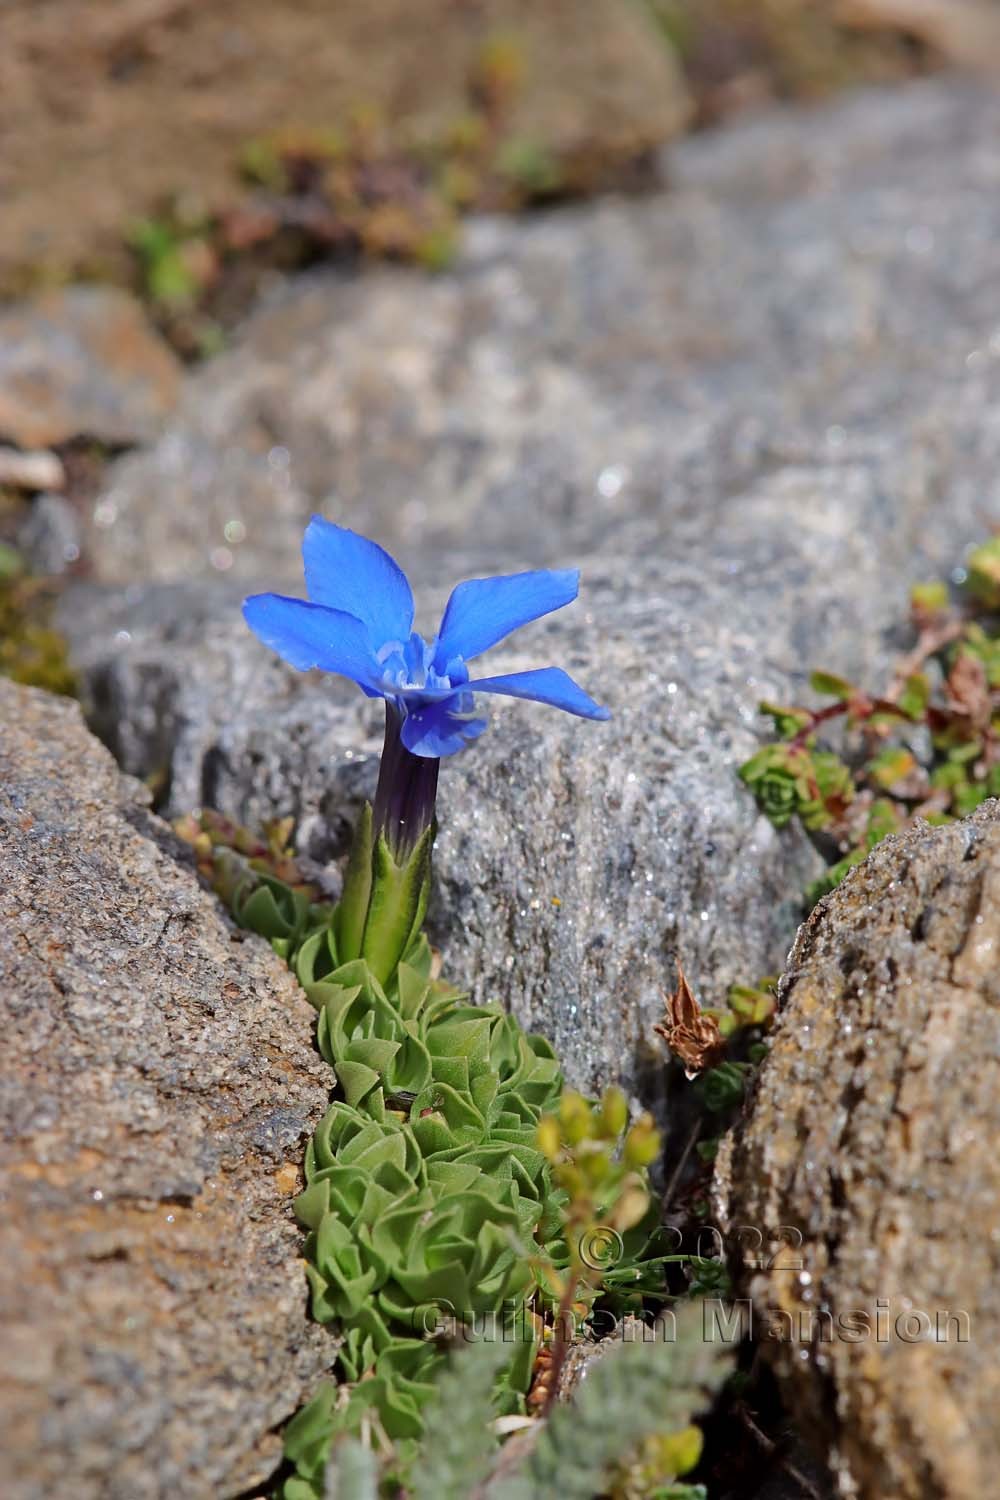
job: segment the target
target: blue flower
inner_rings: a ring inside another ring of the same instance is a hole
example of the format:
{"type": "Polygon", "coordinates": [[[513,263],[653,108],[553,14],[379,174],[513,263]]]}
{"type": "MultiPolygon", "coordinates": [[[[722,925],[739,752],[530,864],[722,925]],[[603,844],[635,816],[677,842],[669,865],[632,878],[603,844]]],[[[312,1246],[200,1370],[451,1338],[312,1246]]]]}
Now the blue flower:
{"type": "Polygon", "coordinates": [[[319,669],[349,677],[370,697],[382,697],[402,715],[401,736],[404,747],[417,757],[438,758],[453,754],[484,731],[487,722],[476,715],[474,694],[499,694],[546,703],[582,717],[601,720],[611,716],[557,666],[480,678],[471,678],[467,663],[526,623],[574,601],[580,576],[576,570],[538,571],[462,582],[452,592],[437,635],[429,642],[413,630],[414,604],[411,588],[400,567],[379,545],[314,515],[304,535],[303,554],[309,602],[273,594],[254,595],[244,602],[243,615],[257,637],[298,670],[319,669]]]}

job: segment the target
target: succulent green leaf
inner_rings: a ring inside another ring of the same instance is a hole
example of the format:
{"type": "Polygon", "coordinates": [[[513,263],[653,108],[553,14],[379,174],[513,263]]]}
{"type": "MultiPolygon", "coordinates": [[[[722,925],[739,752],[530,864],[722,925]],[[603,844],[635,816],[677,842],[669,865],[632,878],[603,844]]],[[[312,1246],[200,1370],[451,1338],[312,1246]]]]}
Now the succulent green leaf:
{"type": "Polygon", "coordinates": [[[902,782],[917,770],[917,762],[912,752],[903,746],[889,746],[879,752],[868,763],[868,776],[875,785],[882,789],[888,790],[902,782]]]}
{"type": "Polygon", "coordinates": [[[427,999],[431,988],[429,973],[425,973],[411,962],[401,960],[397,967],[395,978],[397,995],[401,1014],[407,1018],[413,1018],[419,1014],[427,999]]]}
{"type": "Polygon", "coordinates": [[[762,810],[776,828],[781,828],[787,825],[793,816],[809,803],[811,795],[812,753],[804,748],[785,744],[764,746],[739,769],[739,775],[753,792],[762,810]]]}
{"type": "Polygon", "coordinates": [[[763,700],[759,705],[759,711],[773,720],[775,731],[781,739],[792,739],[811,724],[812,715],[807,709],[777,704],[763,700]]]}
{"type": "Polygon", "coordinates": [[[953,800],[953,804],[956,814],[961,817],[969,815],[984,801],[991,795],[989,787],[984,783],[970,783],[957,788],[953,800]]]}
{"type": "Polygon", "coordinates": [[[331,1441],[336,1427],[334,1412],[338,1391],[334,1382],[324,1382],[309,1403],[298,1411],[288,1424],[284,1434],[284,1456],[296,1467],[296,1477],[286,1482],[283,1493],[286,1500],[313,1500],[314,1495],[322,1495],[323,1478],[331,1441]]]}
{"type": "Polygon", "coordinates": [[[850,853],[834,864],[821,876],[806,887],[806,904],[811,907],[837,887],[847,874],[867,857],[869,850],[866,844],[853,849],[850,853]]]}
{"type": "Polygon", "coordinates": [[[292,966],[308,997],[318,1009],[322,1004],[326,994],[321,987],[340,966],[341,961],[338,952],[334,930],[336,921],[320,927],[304,939],[295,956],[292,966]]]}
{"type": "Polygon", "coordinates": [[[821,670],[812,671],[809,679],[812,690],[819,695],[831,697],[839,702],[847,701],[856,695],[856,689],[849,681],[835,674],[821,670]]]}
{"type": "Polygon", "coordinates": [[[706,1107],[713,1112],[725,1111],[740,1103],[743,1097],[746,1082],[747,1064],[731,1061],[727,1061],[707,1071],[700,1081],[700,1087],[706,1107]]]}
{"type": "Polygon", "coordinates": [[[930,683],[926,673],[912,673],[906,680],[897,700],[899,708],[906,716],[915,721],[922,720],[930,699],[930,683]]]}

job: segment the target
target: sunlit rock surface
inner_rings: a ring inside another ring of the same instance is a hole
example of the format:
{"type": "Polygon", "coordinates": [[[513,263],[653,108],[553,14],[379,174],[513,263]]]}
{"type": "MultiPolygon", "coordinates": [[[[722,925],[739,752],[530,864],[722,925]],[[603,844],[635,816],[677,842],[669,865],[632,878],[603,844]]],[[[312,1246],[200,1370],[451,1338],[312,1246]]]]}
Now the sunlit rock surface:
{"type": "Polygon", "coordinates": [[[107,286],[72,286],[0,310],[0,438],[28,448],[60,444],[82,436],[114,448],[155,439],[174,408],[180,388],[180,365],[170,348],[150,324],[141,305],[126,292],[107,286]]]}

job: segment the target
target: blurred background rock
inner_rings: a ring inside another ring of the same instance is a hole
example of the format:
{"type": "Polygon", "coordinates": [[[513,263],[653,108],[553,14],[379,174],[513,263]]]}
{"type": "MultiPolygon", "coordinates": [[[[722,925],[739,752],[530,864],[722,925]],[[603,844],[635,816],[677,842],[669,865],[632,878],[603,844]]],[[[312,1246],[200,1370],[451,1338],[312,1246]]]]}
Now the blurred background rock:
{"type": "Polygon", "coordinates": [[[189,192],[210,203],[234,197],[240,153],[261,132],[334,128],[359,109],[385,119],[401,143],[424,142],[461,123],[470,108],[469,89],[518,87],[513,126],[517,136],[577,161],[581,175],[603,176],[634,161],[676,131],[688,114],[685,93],[669,40],[642,5],[584,0],[387,0],[338,4],[325,0],[229,0],[207,7],[194,0],[48,0],[5,7],[3,59],[0,63],[0,192],[7,206],[0,275],[9,287],[31,259],[31,275],[116,255],[124,222],[165,195],[189,192]],[[504,57],[490,55],[502,41],[508,46],[504,57]]]}
{"type": "Polygon", "coordinates": [[[0,195],[5,207],[0,249],[0,292],[16,292],[75,273],[120,272],[126,264],[123,232],[131,220],[169,197],[218,208],[239,198],[240,163],[250,142],[273,132],[330,130],[360,111],[387,124],[398,147],[439,139],[461,127],[489,91],[510,93],[509,137],[520,143],[525,171],[530,157],[558,162],[561,187],[576,191],[630,180],[657,147],[681,129],[772,98],[815,98],[847,84],[898,78],[935,65],[950,51],[981,59],[983,25],[996,37],[996,10],[985,0],[547,0],[379,0],[338,4],[325,0],[223,0],[211,6],[180,0],[6,0],[0,56],[0,195]]]}

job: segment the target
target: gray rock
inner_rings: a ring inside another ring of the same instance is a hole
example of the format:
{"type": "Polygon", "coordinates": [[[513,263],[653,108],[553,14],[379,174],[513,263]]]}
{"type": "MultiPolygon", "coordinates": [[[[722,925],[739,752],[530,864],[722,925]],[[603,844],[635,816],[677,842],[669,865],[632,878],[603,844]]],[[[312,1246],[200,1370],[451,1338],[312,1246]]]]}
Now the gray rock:
{"type": "Polygon", "coordinates": [[[18,548],[24,556],[32,572],[44,575],[61,575],[81,557],[81,526],[79,510],[61,494],[43,493],[34,499],[17,533],[18,548]]]}
{"type": "Polygon", "coordinates": [[[33,302],[14,305],[0,313],[0,436],[27,448],[45,448],[84,435],[116,448],[154,439],[174,405],[179,389],[180,365],[168,346],[150,325],[139,303],[126,292],[109,287],[80,285],[44,295],[33,302]]]}
{"type": "Polygon", "coordinates": [[[281,1453],[273,1429],[292,1412],[335,1355],[331,1336],[307,1319],[300,1236],[290,1212],[305,1138],[323,1111],[331,1078],[311,1047],[311,1010],[284,967],[256,938],[237,942],[213,899],[202,891],[168,829],[148,812],[143,788],[121,776],[107,751],[87,733],[75,704],[0,680],[0,990],[5,1052],[0,1159],[4,1205],[0,1289],[6,1355],[0,1376],[4,1493],[13,1500],[139,1500],[183,1493],[197,1500],[239,1494],[272,1471],[281,1453]]]}
{"type": "Polygon", "coordinates": [[[716,1197],[721,1220],[731,1239],[743,1295],[752,1299],[760,1347],[772,1357],[802,1431],[825,1449],[844,1497],[973,1500],[994,1490],[999,1459],[1000,1341],[1000,1176],[995,1145],[1000,1112],[1000,802],[993,801],[963,823],[934,829],[923,825],[881,844],[813,914],[798,936],[783,980],[778,1021],[747,1121],[731,1133],[716,1172],[716,1197]]]}
{"type": "Polygon", "coordinates": [[[99,574],[130,578],[126,589],[73,591],[63,611],[95,723],[131,771],[165,777],[170,811],[210,802],[247,822],[293,814],[300,844],[318,859],[343,851],[349,817],[373,781],[379,715],[353,689],[288,673],[245,634],[237,612],[243,586],[297,587],[300,527],[312,504],[396,547],[419,583],[422,620],[430,627],[452,579],[542,561],[584,566],[583,603],[490,655],[491,668],[562,662],[616,710],[609,726],[582,725],[541,707],[493,705],[494,732],[443,771],[435,925],[454,975],[480,999],[499,997],[560,1044],[574,1082],[643,1081],[651,1031],[677,951],[705,999],[781,965],[817,855],[795,833],[776,838],[734,776],[758,740],[757,698],[801,696],[808,669],[820,665],[873,680],[894,652],[909,579],[952,567],[1000,507],[1000,360],[993,292],[1000,270],[1000,101],[965,84],[934,82],[702,138],[677,151],[675,192],[646,201],[608,201],[515,223],[480,223],[457,270],[430,282],[403,271],[298,279],[253,320],[236,348],[191,379],[178,420],[158,446],[117,466],[94,555],[99,574]],[[246,529],[243,542],[224,538],[226,518],[246,529]]]}

